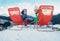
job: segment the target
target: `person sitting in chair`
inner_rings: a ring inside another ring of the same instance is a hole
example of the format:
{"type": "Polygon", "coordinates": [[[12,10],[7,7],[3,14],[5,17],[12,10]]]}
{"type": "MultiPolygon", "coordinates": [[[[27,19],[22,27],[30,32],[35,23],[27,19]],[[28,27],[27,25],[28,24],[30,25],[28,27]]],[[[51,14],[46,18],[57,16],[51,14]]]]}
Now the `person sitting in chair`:
{"type": "Polygon", "coordinates": [[[28,18],[27,11],[27,9],[23,9],[21,13],[22,15],[21,14],[22,18],[22,19],[24,23],[26,27],[27,25],[27,24],[31,23],[33,20],[33,18],[28,18]]]}

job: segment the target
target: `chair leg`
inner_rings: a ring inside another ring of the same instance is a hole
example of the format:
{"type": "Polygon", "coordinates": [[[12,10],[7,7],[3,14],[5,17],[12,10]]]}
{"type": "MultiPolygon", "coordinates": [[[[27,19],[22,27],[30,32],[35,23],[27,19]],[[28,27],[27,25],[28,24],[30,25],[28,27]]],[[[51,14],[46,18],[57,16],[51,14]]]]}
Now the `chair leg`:
{"type": "Polygon", "coordinates": [[[41,31],[39,30],[41,26],[39,24],[39,27],[37,27],[37,31],[41,31]]]}
{"type": "Polygon", "coordinates": [[[23,28],[23,24],[22,27],[20,27],[17,25],[18,28],[22,28],[20,30],[24,29],[23,28]]]}
{"type": "Polygon", "coordinates": [[[21,30],[24,28],[24,25],[22,25],[21,30]]]}
{"type": "Polygon", "coordinates": [[[37,21],[35,25],[34,23],[34,28],[33,29],[37,28],[36,29],[39,27],[38,26],[38,25],[37,21]]]}
{"type": "Polygon", "coordinates": [[[36,22],[36,30],[38,28],[38,24],[36,22]]]}
{"type": "Polygon", "coordinates": [[[34,25],[34,28],[32,29],[35,29],[37,24],[36,22],[34,25]]]}
{"type": "Polygon", "coordinates": [[[35,22],[34,24],[34,28],[32,29],[35,29],[35,22]]]}

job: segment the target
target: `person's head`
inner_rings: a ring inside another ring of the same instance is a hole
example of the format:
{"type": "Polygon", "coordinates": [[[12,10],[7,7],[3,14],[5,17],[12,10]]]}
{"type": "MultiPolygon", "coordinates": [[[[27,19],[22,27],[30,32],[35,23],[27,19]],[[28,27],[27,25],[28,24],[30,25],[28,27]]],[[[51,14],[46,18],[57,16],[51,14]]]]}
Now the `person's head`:
{"type": "Polygon", "coordinates": [[[38,9],[34,9],[35,13],[38,12],[38,9]]]}
{"type": "Polygon", "coordinates": [[[27,9],[23,9],[21,13],[23,14],[27,14],[27,9]]]}
{"type": "Polygon", "coordinates": [[[34,8],[34,12],[37,13],[38,13],[38,7],[36,5],[34,8]]]}

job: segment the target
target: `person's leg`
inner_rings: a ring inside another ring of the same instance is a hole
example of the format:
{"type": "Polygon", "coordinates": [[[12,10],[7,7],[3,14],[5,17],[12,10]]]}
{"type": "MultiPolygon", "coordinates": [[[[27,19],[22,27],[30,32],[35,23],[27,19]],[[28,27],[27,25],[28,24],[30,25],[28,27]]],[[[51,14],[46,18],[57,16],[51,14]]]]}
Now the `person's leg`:
{"type": "Polygon", "coordinates": [[[25,20],[23,21],[25,26],[27,26],[27,24],[25,20]]]}
{"type": "Polygon", "coordinates": [[[28,21],[30,24],[34,24],[33,20],[34,22],[34,19],[32,18],[30,19],[28,19],[28,21]]]}

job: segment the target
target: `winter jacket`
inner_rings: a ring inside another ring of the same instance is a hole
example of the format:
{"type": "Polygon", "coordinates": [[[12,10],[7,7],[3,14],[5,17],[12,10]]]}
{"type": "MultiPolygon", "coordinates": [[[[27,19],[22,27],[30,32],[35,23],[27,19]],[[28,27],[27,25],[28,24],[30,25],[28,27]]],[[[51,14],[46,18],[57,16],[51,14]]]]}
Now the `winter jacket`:
{"type": "Polygon", "coordinates": [[[34,18],[34,22],[38,22],[38,13],[36,13],[36,17],[34,18]]]}
{"type": "Polygon", "coordinates": [[[27,15],[26,14],[22,14],[22,16],[23,22],[27,17],[27,15]]]}

